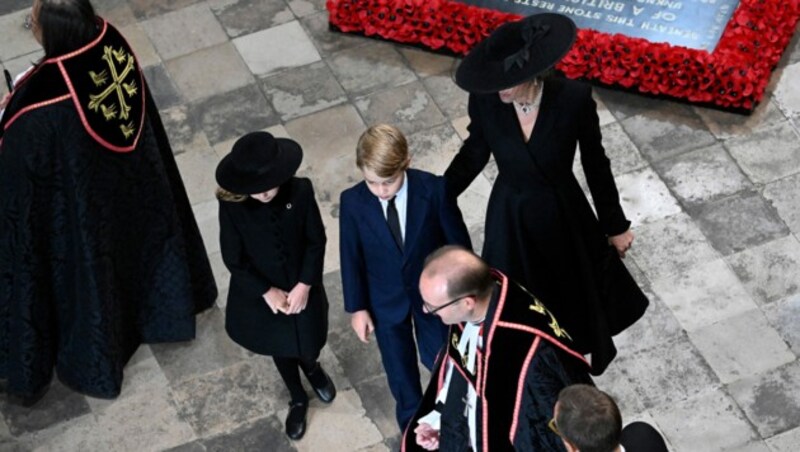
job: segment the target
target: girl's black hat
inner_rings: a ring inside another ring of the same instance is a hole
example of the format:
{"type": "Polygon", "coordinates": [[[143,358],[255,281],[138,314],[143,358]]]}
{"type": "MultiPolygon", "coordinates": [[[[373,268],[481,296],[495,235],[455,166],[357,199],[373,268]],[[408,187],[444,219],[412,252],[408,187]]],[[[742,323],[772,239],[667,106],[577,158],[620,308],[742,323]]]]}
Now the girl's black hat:
{"type": "Polygon", "coordinates": [[[243,136],[236,141],[231,152],[222,159],[216,169],[216,180],[220,187],[230,192],[243,195],[261,193],[281,185],[295,174],[302,160],[302,150],[299,144],[291,139],[277,138],[267,132],[253,132],[243,136]]]}

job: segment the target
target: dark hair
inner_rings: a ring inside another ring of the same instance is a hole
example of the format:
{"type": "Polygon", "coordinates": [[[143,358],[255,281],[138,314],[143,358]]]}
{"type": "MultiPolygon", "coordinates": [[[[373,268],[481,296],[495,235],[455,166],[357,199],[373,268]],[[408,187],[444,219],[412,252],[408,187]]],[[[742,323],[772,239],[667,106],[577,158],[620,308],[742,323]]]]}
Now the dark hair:
{"type": "Polygon", "coordinates": [[[581,384],[575,384],[562,389],[558,397],[558,414],[556,420],[557,427],[562,437],[582,452],[612,452],[619,445],[622,426],[621,416],[617,405],[609,395],[592,386],[581,384]]]}
{"type": "Polygon", "coordinates": [[[94,9],[89,0],[40,0],[36,19],[40,32],[46,59],[63,55],[78,49],[89,43],[98,33],[97,21],[94,9]]]}
{"type": "Polygon", "coordinates": [[[429,265],[435,261],[454,252],[464,252],[473,258],[459,262],[458,271],[454,271],[451,267],[447,269],[447,292],[448,296],[453,298],[469,294],[473,294],[482,299],[490,295],[495,284],[494,278],[492,276],[490,267],[482,259],[469,249],[459,245],[445,245],[431,253],[425,260],[424,271],[430,269],[429,265]]]}

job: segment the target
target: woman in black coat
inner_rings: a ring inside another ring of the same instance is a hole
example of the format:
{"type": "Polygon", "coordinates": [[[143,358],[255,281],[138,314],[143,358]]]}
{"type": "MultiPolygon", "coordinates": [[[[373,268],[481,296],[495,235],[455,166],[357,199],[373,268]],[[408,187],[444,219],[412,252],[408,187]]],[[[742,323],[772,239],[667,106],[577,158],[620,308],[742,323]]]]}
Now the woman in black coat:
{"type": "Polygon", "coordinates": [[[520,21],[503,25],[467,55],[456,73],[456,84],[469,92],[469,136],[444,174],[453,193],[462,193],[485,166],[492,153],[499,169],[487,209],[483,258],[543,299],[566,328],[582,353],[591,353],[592,373],[601,374],[616,353],[611,337],[630,325],[644,313],[648,301],[620,261],[632,244],[633,236],[619,202],[619,197],[601,140],[599,121],[589,87],[573,81],[542,77],[570,49],[575,37],[575,24],[564,16],[549,13],[530,16],[520,21]],[[585,174],[597,212],[596,216],[572,172],[574,156],[578,144],[585,174]]]}
{"type": "Polygon", "coordinates": [[[320,399],[326,403],[332,402],[336,393],[333,383],[317,361],[321,349],[326,341],[328,326],[328,302],[322,282],[323,263],[326,240],[325,232],[310,179],[293,177],[302,159],[302,150],[296,142],[288,139],[275,138],[267,132],[255,132],[240,138],[229,155],[222,159],[217,169],[221,250],[223,259],[231,274],[226,313],[226,329],[231,339],[252,352],[271,356],[291,395],[290,408],[286,423],[287,436],[299,440],[305,432],[308,398],[300,381],[299,368],[303,371],[320,399]]]}

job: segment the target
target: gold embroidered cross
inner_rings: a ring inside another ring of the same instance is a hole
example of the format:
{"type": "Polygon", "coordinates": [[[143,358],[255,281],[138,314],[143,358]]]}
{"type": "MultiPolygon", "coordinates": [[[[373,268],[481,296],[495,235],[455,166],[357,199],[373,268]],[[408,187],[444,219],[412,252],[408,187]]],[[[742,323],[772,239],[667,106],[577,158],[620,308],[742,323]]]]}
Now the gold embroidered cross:
{"type": "MultiPolygon", "coordinates": [[[[105,119],[110,120],[118,117],[123,120],[128,120],[131,108],[126,99],[134,96],[138,90],[135,80],[128,82],[124,81],[134,68],[135,61],[133,55],[129,54],[122,48],[114,50],[109,46],[105,46],[102,58],[108,65],[108,69],[111,74],[111,82],[101,93],[89,95],[88,108],[95,112],[102,108],[105,119]],[[119,109],[118,113],[114,103],[109,106],[103,105],[107,98],[116,92],[119,109]],[[117,64],[124,64],[123,69],[119,73],[117,64]]],[[[99,87],[105,85],[108,81],[107,73],[105,69],[98,74],[91,71],[90,76],[95,85],[99,87]]],[[[125,126],[120,127],[126,138],[133,134],[131,128],[132,122],[125,126]]]]}

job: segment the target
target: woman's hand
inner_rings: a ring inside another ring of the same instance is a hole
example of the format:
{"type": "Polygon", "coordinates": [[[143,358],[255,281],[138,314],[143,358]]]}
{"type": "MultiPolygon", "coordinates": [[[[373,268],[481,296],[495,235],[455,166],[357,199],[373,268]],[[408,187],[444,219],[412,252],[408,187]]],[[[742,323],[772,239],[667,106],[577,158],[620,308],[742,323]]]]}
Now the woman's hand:
{"type": "Polygon", "coordinates": [[[609,237],[608,240],[611,245],[615,247],[620,257],[620,258],[624,258],[627,251],[631,248],[634,236],[630,229],[621,234],[609,237]]]}
{"type": "Polygon", "coordinates": [[[286,298],[287,306],[283,312],[286,314],[297,314],[301,312],[306,308],[308,300],[308,295],[310,290],[310,286],[299,281],[292,290],[288,294],[286,298]]]}
{"type": "Polygon", "coordinates": [[[0,109],[4,109],[6,106],[11,96],[11,94],[10,93],[6,93],[2,98],[0,101],[0,109]]]}
{"type": "Polygon", "coordinates": [[[285,312],[287,308],[287,294],[283,291],[275,287],[271,287],[267,292],[262,295],[266,303],[272,311],[274,315],[280,312],[285,312]]]}

